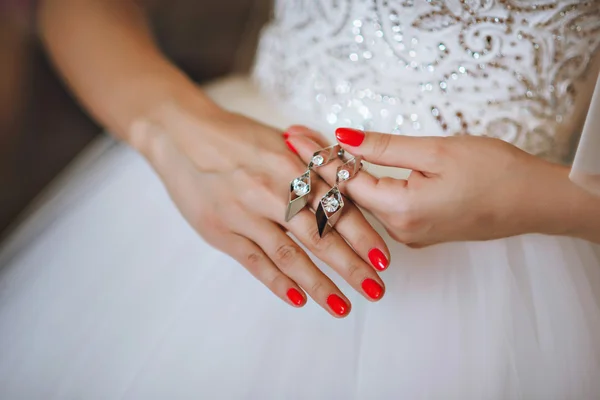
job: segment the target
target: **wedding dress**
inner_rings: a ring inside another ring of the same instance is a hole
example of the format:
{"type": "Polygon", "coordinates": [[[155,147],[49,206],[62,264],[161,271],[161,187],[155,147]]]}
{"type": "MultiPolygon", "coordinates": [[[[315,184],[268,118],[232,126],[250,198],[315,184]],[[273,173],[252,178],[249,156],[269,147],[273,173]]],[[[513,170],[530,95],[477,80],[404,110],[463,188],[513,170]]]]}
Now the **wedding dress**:
{"type": "MultiPolygon", "coordinates": [[[[311,301],[300,311],[281,302],[233,260],[205,244],[179,215],[156,175],[142,158],[127,146],[104,138],[78,159],[1,248],[0,261],[0,399],[600,399],[600,247],[574,238],[528,235],[477,243],[449,243],[415,251],[388,239],[393,263],[382,276],[387,288],[383,301],[370,304],[319,262],[354,304],[351,314],[343,320],[334,319],[311,301]]],[[[204,88],[221,105],[283,129],[291,123],[303,123],[330,135],[338,125],[415,135],[493,135],[556,162],[571,160],[588,110],[597,76],[600,35],[600,1],[567,0],[354,0],[282,1],[276,3],[273,21],[263,30],[253,80],[232,77],[204,88]]]]}

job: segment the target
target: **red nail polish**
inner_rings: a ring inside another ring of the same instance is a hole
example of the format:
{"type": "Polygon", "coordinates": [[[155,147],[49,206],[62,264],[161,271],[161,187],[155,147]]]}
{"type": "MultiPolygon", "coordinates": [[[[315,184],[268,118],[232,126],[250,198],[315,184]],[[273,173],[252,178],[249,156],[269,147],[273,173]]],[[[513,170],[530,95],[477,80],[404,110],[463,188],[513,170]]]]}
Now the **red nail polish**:
{"type": "Polygon", "coordinates": [[[335,294],[331,294],[327,299],[327,303],[331,309],[334,313],[340,316],[347,314],[349,308],[345,301],[342,298],[335,294]]]}
{"type": "Polygon", "coordinates": [[[297,306],[301,306],[304,302],[304,298],[300,292],[296,289],[294,288],[290,288],[287,292],[287,296],[292,303],[293,304],[297,306]]]}
{"type": "Polygon", "coordinates": [[[290,142],[291,141],[287,140],[285,142],[287,146],[293,153],[298,154],[297,150],[294,147],[290,142]]]}
{"type": "Polygon", "coordinates": [[[369,259],[374,267],[378,270],[381,271],[385,270],[388,266],[389,262],[387,258],[382,251],[376,248],[374,248],[369,251],[368,255],[369,259]]]}
{"type": "Polygon", "coordinates": [[[359,146],[363,142],[365,135],[363,131],[355,129],[349,128],[338,128],[335,132],[337,138],[339,142],[353,146],[359,146]]]}
{"type": "Polygon", "coordinates": [[[366,294],[371,298],[376,300],[380,298],[381,298],[382,294],[383,294],[383,290],[382,286],[378,284],[375,280],[368,278],[362,282],[362,287],[366,294]]]}
{"type": "Polygon", "coordinates": [[[288,139],[290,135],[290,134],[286,132],[282,134],[282,135],[284,139],[288,139]]]}

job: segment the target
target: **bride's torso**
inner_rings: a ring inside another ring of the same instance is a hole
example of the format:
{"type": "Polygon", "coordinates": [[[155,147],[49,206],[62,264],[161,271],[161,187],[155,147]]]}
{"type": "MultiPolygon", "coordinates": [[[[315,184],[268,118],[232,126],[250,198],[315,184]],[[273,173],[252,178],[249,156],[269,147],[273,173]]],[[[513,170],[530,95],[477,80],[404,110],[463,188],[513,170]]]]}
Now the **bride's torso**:
{"type": "Polygon", "coordinates": [[[258,52],[255,75],[261,86],[299,122],[308,122],[322,129],[337,127],[342,125],[412,135],[490,135],[511,142],[534,154],[554,160],[569,160],[584,120],[598,70],[600,35],[600,1],[496,0],[353,0],[277,1],[273,22],[264,31],[258,52]]]}

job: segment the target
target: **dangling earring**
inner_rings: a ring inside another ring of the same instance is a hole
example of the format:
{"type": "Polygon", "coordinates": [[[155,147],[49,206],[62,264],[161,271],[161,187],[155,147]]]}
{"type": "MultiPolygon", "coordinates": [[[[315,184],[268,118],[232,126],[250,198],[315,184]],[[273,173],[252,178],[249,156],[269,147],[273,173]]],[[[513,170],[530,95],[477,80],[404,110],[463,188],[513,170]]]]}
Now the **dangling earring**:
{"type": "Polygon", "coordinates": [[[308,201],[308,196],[311,190],[311,171],[315,167],[320,167],[329,163],[337,158],[342,158],[343,152],[339,144],[336,144],[319,150],[314,153],[309,164],[308,164],[306,172],[301,175],[290,182],[289,196],[289,200],[285,216],[286,223],[305,207],[308,201]]]}
{"type": "MultiPolygon", "coordinates": [[[[353,157],[338,167],[336,173],[336,180],[335,184],[321,199],[315,214],[320,237],[326,235],[333,227],[341,215],[344,204],[343,197],[339,189],[340,184],[353,178],[360,170],[362,166],[362,157],[353,157]]],[[[343,158],[343,148],[341,155],[343,158]]]]}

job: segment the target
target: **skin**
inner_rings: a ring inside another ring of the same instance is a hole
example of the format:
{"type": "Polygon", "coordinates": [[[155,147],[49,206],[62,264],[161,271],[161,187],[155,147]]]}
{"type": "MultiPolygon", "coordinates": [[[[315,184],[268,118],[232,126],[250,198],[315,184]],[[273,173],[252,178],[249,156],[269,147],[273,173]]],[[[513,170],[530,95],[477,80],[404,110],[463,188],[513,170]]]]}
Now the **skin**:
{"type": "MultiPolygon", "coordinates": [[[[498,139],[468,136],[454,137],[411,137],[372,132],[366,132],[362,142],[359,146],[341,145],[350,153],[363,156],[365,160],[377,164],[413,170],[408,179],[376,178],[363,171],[343,186],[344,191],[359,205],[374,214],[393,238],[412,247],[423,247],[442,242],[487,240],[529,233],[573,236],[600,244],[600,199],[569,181],[569,168],[542,160],[498,139]]],[[[305,160],[317,144],[308,137],[308,128],[296,127],[296,134],[289,139],[305,160]]],[[[323,177],[334,177],[331,171],[323,170],[323,177]]],[[[336,165],[324,167],[334,171],[336,165]]]]}
{"type": "MultiPolygon", "coordinates": [[[[333,316],[340,317],[326,303],[331,293],[341,297],[350,310],[350,302],[315,265],[304,251],[287,233],[291,232],[312,253],[329,265],[370,301],[360,284],[366,279],[373,279],[383,288],[384,284],[369,264],[368,253],[373,248],[381,249],[389,261],[389,252],[383,240],[366,221],[358,209],[350,201],[333,234],[319,240],[312,211],[304,210],[287,224],[283,219],[287,198],[287,183],[302,173],[312,152],[326,144],[318,135],[303,128],[292,129],[289,140],[302,156],[304,163],[287,149],[279,131],[242,116],[222,110],[208,98],[180,71],[163,56],[154,44],[141,7],[133,1],[45,0],[39,5],[39,23],[43,39],[56,66],[74,93],[91,114],[110,131],[143,154],[159,175],[183,216],[208,243],[233,257],[280,298],[292,305],[285,294],[291,288],[299,290],[305,300],[305,292],[333,316]]],[[[414,247],[459,240],[484,240],[532,232],[572,235],[600,243],[600,207],[598,200],[570,183],[565,168],[544,162],[498,140],[479,138],[411,138],[369,133],[360,146],[345,146],[347,150],[376,163],[413,169],[409,180],[377,179],[364,171],[343,186],[349,195],[383,222],[393,238],[414,247]]],[[[313,185],[312,208],[333,182],[318,180],[313,185]]],[[[324,177],[334,177],[335,163],[320,170],[324,177]]]]}
{"type": "MultiPolygon", "coordinates": [[[[306,171],[306,165],[288,149],[280,131],[220,108],[204,95],[198,87],[160,53],[153,41],[141,6],[134,1],[46,0],[39,5],[39,23],[43,39],[56,66],[74,93],[91,114],[110,131],[139,151],[158,173],[174,202],[188,222],[209,244],[233,257],[276,295],[289,304],[295,306],[287,297],[288,289],[298,289],[303,299],[300,306],[306,304],[306,293],[334,317],[347,316],[351,306],[348,300],[328,277],[320,271],[307,254],[287,233],[292,233],[302,245],[336,271],[354,288],[370,300],[361,283],[372,278],[383,290],[384,284],[369,262],[368,252],[377,247],[389,258],[389,252],[383,240],[369,224],[357,207],[349,202],[335,231],[323,238],[319,238],[313,212],[305,208],[289,222],[284,221],[290,181],[306,171]],[[342,314],[331,309],[326,300],[333,294],[340,297],[347,304],[342,314]]],[[[317,201],[330,187],[323,181],[317,178],[313,183],[311,201],[314,210],[317,201]]]]}

